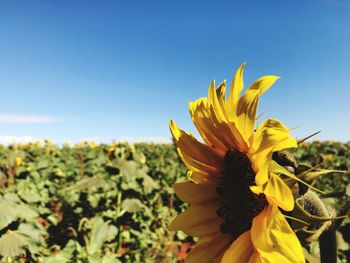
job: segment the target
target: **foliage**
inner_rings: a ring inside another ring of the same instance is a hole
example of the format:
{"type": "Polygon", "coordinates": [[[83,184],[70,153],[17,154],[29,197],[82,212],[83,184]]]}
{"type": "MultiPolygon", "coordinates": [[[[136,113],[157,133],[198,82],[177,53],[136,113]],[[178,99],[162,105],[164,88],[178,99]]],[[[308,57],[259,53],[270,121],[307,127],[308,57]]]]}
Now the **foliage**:
{"type": "MultiPolygon", "coordinates": [[[[193,240],[182,233],[174,233],[167,230],[167,225],[174,216],[185,209],[185,205],[175,197],[171,185],[176,182],[187,180],[187,171],[180,161],[172,144],[139,144],[117,143],[110,145],[98,145],[86,142],[73,146],[66,144],[58,147],[47,140],[44,144],[38,142],[22,145],[0,146],[0,256],[3,263],[12,258],[16,262],[102,262],[106,263],[121,262],[175,262],[184,258],[193,240]]],[[[324,168],[347,170],[350,166],[350,145],[332,142],[316,142],[303,145],[294,151],[295,156],[304,163],[320,165],[324,168]]],[[[326,197],[338,201],[349,190],[349,174],[334,174],[320,177],[315,186],[328,193],[326,197]]],[[[340,237],[343,241],[341,257],[349,259],[350,224],[346,219],[340,229],[340,237]]]]}

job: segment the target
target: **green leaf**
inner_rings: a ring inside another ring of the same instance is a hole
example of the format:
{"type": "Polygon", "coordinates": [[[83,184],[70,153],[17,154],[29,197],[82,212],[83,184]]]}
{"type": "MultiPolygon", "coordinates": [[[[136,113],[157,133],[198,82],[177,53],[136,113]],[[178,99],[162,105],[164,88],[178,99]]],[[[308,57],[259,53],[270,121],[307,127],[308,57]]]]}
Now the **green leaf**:
{"type": "Polygon", "coordinates": [[[105,242],[109,241],[113,239],[117,236],[118,230],[115,226],[111,225],[103,220],[102,217],[96,217],[90,220],[91,228],[91,232],[89,244],[87,250],[88,248],[88,253],[91,255],[99,252],[105,242]]]}
{"type": "Polygon", "coordinates": [[[126,211],[130,213],[134,213],[140,211],[143,206],[143,205],[140,200],[136,199],[125,199],[122,203],[122,208],[126,211]]]}
{"type": "Polygon", "coordinates": [[[110,253],[105,255],[104,255],[101,261],[101,263],[120,263],[123,262],[118,259],[118,257],[117,259],[118,255],[110,253]]]}
{"type": "Polygon", "coordinates": [[[24,219],[29,220],[33,220],[39,216],[39,215],[35,209],[35,208],[23,203],[19,204],[18,203],[17,208],[16,207],[18,217],[24,219]]]}
{"type": "Polygon", "coordinates": [[[145,173],[144,173],[140,176],[143,180],[143,186],[146,193],[148,193],[152,192],[152,190],[159,188],[159,184],[155,181],[149,176],[145,173]]]}
{"type": "Polygon", "coordinates": [[[82,191],[93,187],[100,186],[106,182],[99,176],[95,176],[93,177],[88,177],[83,179],[79,181],[74,185],[71,186],[64,189],[64,191],[73,191],[71,192],[78,191],[82,191]]]}
{"type": "Polygon", "coordinates": [[[46,245],[44,239],[44,237],[46,233],[43,228],[41,229],[40,229],[32,224],[33,223],[21,223],[18,228],[17,232],[24,236],[28,238],[29,249],[32,246],[41,246],[46,245]]]}
{"type": "Polygon", "coordinates": [[[41,201],[42,198],[39,191],[32,185],[34,184],[30,184],[30,182],[21,181],[17,183],[17,192],[20,197],[25,201],[33,203],[41,201]]]}
{"type": "Polygon", "coordinates": [[[19,234],[15,231],[8,230],[5,234],[0,237],[0,254],[4,257],[15,257],[25,253],[25,246],[27,245],[26,240],[21,234],[19,234]]]}
{"type": "Polygon", "coordinates": [[[44,262],[47,263],[67,263],[74,262],[72,259],[74,253],[79,245],[79,243],[73,240],[69,240],[69,241],[62,251],[61,249],[57,254],[45,258],[44,262]]]}
{"type": "Polygon", "coordinates": [[[0,202],[0,229],[2,229],[6,227],[9,224],[17,219],[17,214],[16,209],[12,207],[9,203],[3,200],[1,201],[0,202]]]}
{"type": "Polygon", "coordinates": [[[47,168],[49,165],[49,161],[47,159],[43,159],[39,161],[37,165],[37,169],[40,170],[47,168]]]}
{"type": "Polygon", "coordinates": [[[134,153],[133,156],[135,161],[141,163],[141,164],[145,164],[146,162],[146,158],[144,154],[142,152],[138,151],[134,153]]]}
{"type": "Polygon", "coordinates": [[[133,177],[138,175],[138,164],[134,161],[129,161],[121,159],[117,161],[117,165],[118,167],[128,179],[131,179],[133,177]]]}

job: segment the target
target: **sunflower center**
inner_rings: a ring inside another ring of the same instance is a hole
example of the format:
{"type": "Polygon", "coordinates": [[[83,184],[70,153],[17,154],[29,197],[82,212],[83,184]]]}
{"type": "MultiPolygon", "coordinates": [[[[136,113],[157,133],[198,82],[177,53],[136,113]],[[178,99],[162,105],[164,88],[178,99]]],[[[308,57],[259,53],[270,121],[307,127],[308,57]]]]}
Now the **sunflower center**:
{"type": "Polygon", "coordinates": [[[253,218],[263,210],[267,203],[265,196],[263,194],[259,195],[252,193],[249,187],[255,184],[255,173],[252,168],[249,158],[245,154],[235,150],[230,150],[226,153],[223,172],[223,180],[221,184],[219,184],[216,190],[222,199],[223,206],[217,210],[218,216],[222,218],[224,222],[220,226],[220,231],[223,233],[232,233],[234,240],[243,233],[251,228],[253,218]]]}

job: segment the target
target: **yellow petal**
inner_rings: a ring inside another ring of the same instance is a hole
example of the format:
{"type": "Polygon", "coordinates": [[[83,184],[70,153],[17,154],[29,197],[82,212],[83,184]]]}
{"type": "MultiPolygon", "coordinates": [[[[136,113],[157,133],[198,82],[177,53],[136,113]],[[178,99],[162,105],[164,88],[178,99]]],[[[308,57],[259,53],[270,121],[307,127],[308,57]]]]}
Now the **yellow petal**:
{"type": "Polygon", "coordinates": [[[240,94],[244,87],[243,77],[244,69],[246,65],[246,62],[243,62],[236,72],[232,81],[228,98],[228,109],[230,121],[235,119],[231,119],[235,117],[237,104],[240,94]]]}
{"type": "Polygon", "coordinates": [[[254,136],[254,140],[250,152],[257,154],[267,149],[270,149],[274,151],[288,148],[297,146],[296,140],[290,137],[290,132],[280,121],[273,119],[267,119],[259,126],[254,136]]]}
{"type": "Polygon", "coordinates": [[[243,262],[249,262],[253,254],[253,247],[251,239],[251,233],[250,231],[246,231],[237,238],[231,245],[227,250],[223,257],[221,261],[221,263],[243,262]]]}
{"type": "Polygon", "coordinates": [[[215,127],[210,113],[208,104],[206,98],[202,98],[189,103],[189,107],[190,113],[192,120],[201,136],[206,143],[213,148],[213,150],[218,152],[219,155],[224,156],[226,152],[227,148],[224,143],[220,139],[220,135],[215,127]]]}
{"type": "Polygon", "coordinates": [[[183,182],[181,183],[177,183],[172,186],[175,191],[176,195],[184,202],[191,204],[198,203],[209,200],[213,199],[218,198],[218,195],[217,195],[215,186],[208,184],[199,184],[191,182],[183,182]]]}
{"type": "Polygon", "coordinates": [[[169,124],[170,130],[172,134],[173,138],[176,142],[180,139],[181,136],[184,132],[180,130],[176,124],[173,120],[170,120],[169,124]]]}
{"type": "Polygon", "coordinates": [[[228,149],[237,149],[242,151],[248,149],[241,135],[233,122],[228,122],[227,115],[227,104],[225,98],[224,91],[226,87],[224,81],[215,91],[215,85],[213,81],[209,87],[208,96],[208,109],[211,120],[212,125],[211,130],[216,136],[215,137],[225,146],[224,150],[223,155],[227,152],[228,149]]]}
{"type": "Polygon", "coordinates": [[[234,139],[235,144],[234,144],[235,146],[231,148],[235,148],[237,149],[241,152],[244,153],[248,153],[249,147],[248,149],[248,145],[245,139],[242,135],[241,133],[236,126],[237,125],[233,122],[229,122],[228,124],[230,128],[232,135],[234,139]]]}
{"type": "Polygon", "coordinates": [[[261,78],[256,81],[249,87],[245,93],[239,100],[237,105],[236,114],[236,120],[238,128],[245,137],[247,144],[254,131],[254,123],[255,123],[257,107],[260,95],[264,93],[267,89],[271,87],[278,78],[273,76],[266,76],[261,78]]]}
{"type": "Polygon", "coordinates": [[[264,190],[262,186],[258,186],[252,185],[254,186],[250,186],[250,188],[251,192],[252,192],[257,195],[258,195],[264,192],[264,190]]]}
{"type": "Polygon", "coordinates": [[[269,168],[270,172],[277,174],[281,174],[286,175],[289,177],[295,177],[295,175],[294,174],[290,172],[282,166],[280,165],[275,161],[271,161],[270,166],[269,164],[269,168]]]}
{"type": "Polygon", "coordinates": [[[174,121],[170,121],[170,128],[175,141],[178,148],[179,155],[183,160],[185,164],[189,169],[197,171],[206,171],[209,173],[220,173],[223,161],[221,157],[216,154],[210,147],[197,141],[193,136],[179,129],[174,121]]]}
{"type": "Polygon", "coordinates": [[[274,153],[276,151],[285,150],[283,149],[293,148],[297,147],[297,142],[295,138],[289,137],[288,138],[284,138],[286,139],[280,141],[273,149],[274,153]]]}
{"type": "Polygon", "coordinates": [[[264,193],[268,201],[271,205],[276,205],[286,211],[290,211],[293,210],[294,206],[294,200],[293,195],[290,189],[284,182],[280,177],[272,173],[271,173],[266,187],[264,191],[264,193]]]}
{"type": "Polygon", "coordinates": [[[209,87],[208,94],[208,102],[210,114],[212,120],[214,125],[214,129],[218,133],[219,139],[226,147],[226,151],[233,148],[238,150],[238,146],[231,128],[228,123],[224,106],[219,103],[223,98],[219,99],[218,94],[221,94],[215,90],[215,84],[213,81],[209,87]]]}
{"type": "Polygon", "coordinates": [[[279,78],[280,77],[274,76],[264,76],[255,81],[246,91],[255,90],[259,91],[260,95],[261,95],[273,85],[279,78]]]}
{"type": "Polygon", "coordinates": [[[272,159],[272,152],[292,147],[296,147],[297,143],[295,139],[291,137],[289,137],[290,133],[288,129],[280,122],[277,120],[271,119],[267,119],[261,124],[254,135],[253,142],[250,148],[250,154],[249,154],[252,165],[257,174],[255,179],[257,185],[262,185],[266,183],[268,179],[268,174],[266,170],[270,163],[272,159]],[[262,170],[263,168],[263,172],[259,172],[262,170]]]}
{"type": "Polygon", "coordinates": [[[216,96],[221,109],[226,119],[227,119],[227,111],[226,94],[226,80],[224,80],[216,89],[216,96]]]}
{"type": "Polygon", "coordinates": [[[248,263],[262,263],[260,256],[260,255],[255,249],[253,255],[251,258],[248,263]]]}
{"type": "Polygon", "coordinates": [[[169,227],[169,230],[173,231],[174,230],[181,230],[185,231],[190,228],[207,222],[219,218],[216,213],[217,209],[221,206],[219,202],[211,201],[209,202],[203,202],[199,204],[194,204],[189,207],[186,211],[180,214],[174,218],[169,227]]]}
{"type": "Polygon", "coordinates": [[[220,228],[220,226],[223,222],[224,221],[220,218],[216,218],[218,219],[210,220],[209,220],[201,224],[200,224],[193,226],[190,228],[183,230],[183,232],[190,236],[200,237],[212,234],[219,232],[220,228]]]}
{"type": "Polygon", "coordinates": [[[269,163],[271,162],[272,158],[272,153],[268,154],[270,155],[264,156],[262,157],[264,158],[258,158],[263,156],[261,156],[261,155],[254,159],[255,158],[251,158],[254,160],[252,163],[255,171],[257,171],[255,178],[255,181],[258,186],[263,186],[268,181],[269,175],[269,163]]]}
{"type": "Polygon", "coordinates": [[[198,173],[215,174],[219,175],[221,173],[221,169],[218,164],[218,166],[213,166],[209,164],[208,165],[205,161],[196,159],[197,156],[194,157],[184,154],[180,148],[177,148],[178,152],[179,155],[182,160],[188,169],[198,173]]]}
{"type": "Polygon", "coordinates": [[[191,171],[188,171],[187,175],[189,179],[190,180],[195,183],[200,184],[206,184],[211,185],[214,187],[215,187],[223,180],[219,177],[214,175],[201,172],[194,172],[190,170],[191,171]]]}
{"type": "Polygon", "coordinates": [[[230,234],[223,234],[219,233],[217,234],[206,236],[201,238],[196,245],[190,252],[188,256],[185,261],[187,263],[201,263],[210,262],[215,259],[226,246],[228,246],[231,241],[232,238],[230,234]]]}
{"type": "Polygon", "coordinates": [[[242,96],[241,97],[238,102],[236,114],[236,124],[238,129],[243,136],[247,144],[249,143],[249,139],[253,133],[254,131],[254,126],[259,98],[259,91],[255,90],[251,90],[253,91],[248,91],[242,96]]]}
{"type": "Polygon", "coordinates": [[[305,262],[303,251],[300,242],[291,228],[285,218],[276,206],[270,206],[265,209],[257,216],[253,220],[251,231],[252,241],[255,248],[259,254],[262,262],[280,262],[301,263],[305,262]]]}
{"type": "Polygon", "coordinates": [[[220,123],[227,122],[226,116],[224,111],[225,111],[224,107],[223,106],[220,102],[224,101],[224,94],[221,92],[226,89],[225,81],[220,87],[219,85],[219,90],[215,90],[215,83],[216,82],[212,81],[210,87],[209,85],[208,94],[208,100],[209,106],[213,108],[213,111],[217,119],[220,123]],[[225,85],[224,87],[222,86],[225,85]],[[219,95],[220,97],[217,96],[219,95]]]}

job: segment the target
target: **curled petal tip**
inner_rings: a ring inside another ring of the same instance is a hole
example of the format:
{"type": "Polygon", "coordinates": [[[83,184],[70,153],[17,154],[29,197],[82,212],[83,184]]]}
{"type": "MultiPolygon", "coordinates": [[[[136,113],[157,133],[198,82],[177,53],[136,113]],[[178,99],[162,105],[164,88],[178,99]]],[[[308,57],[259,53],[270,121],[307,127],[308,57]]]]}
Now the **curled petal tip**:
{"type": "Polygon", "coordinates": [[[174,121],[172,120],[170,120],[169,124],[170,130],[173,136],[173,138],[177,141],[179,139],[180,135],[180,131],[178,127],[174,121]]]}

